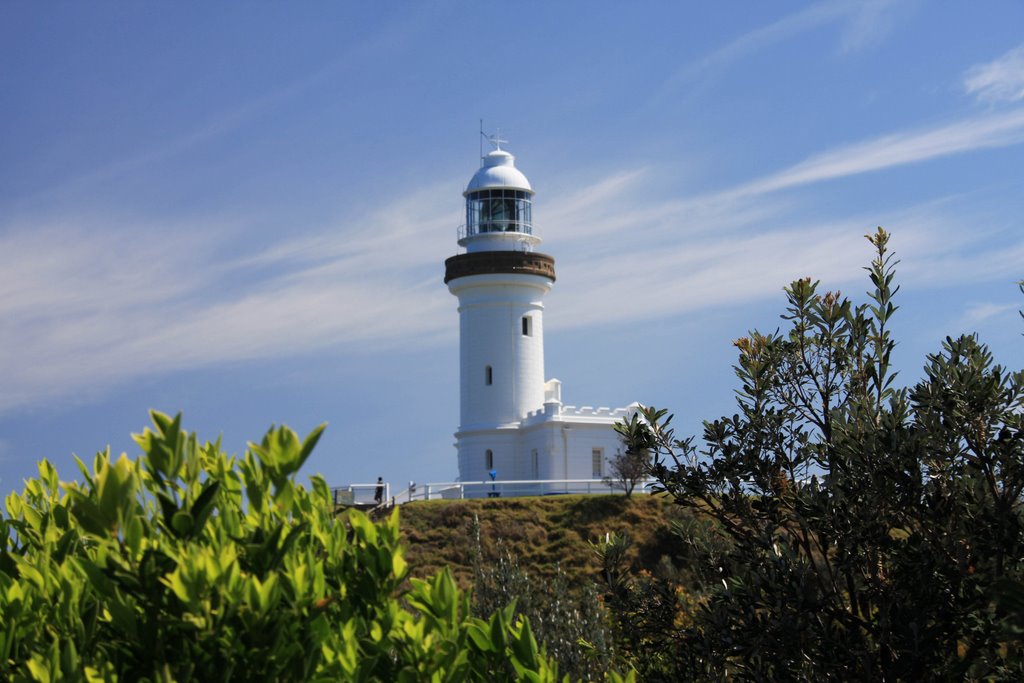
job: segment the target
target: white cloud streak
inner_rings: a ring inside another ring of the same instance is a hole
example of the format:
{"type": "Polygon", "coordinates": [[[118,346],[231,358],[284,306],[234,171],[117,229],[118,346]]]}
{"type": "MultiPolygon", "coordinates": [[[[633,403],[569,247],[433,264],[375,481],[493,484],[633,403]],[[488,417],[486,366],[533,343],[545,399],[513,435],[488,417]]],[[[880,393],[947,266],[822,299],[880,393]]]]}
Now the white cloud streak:
{"type": "Polygon", "coordinates": [[[929,160],[974,150],[1009,146],[1024,142],[1024,109],[1018,109],[1003,114],[969,119],[934,128],[889,135],[822,153],[781,171],[730,190],[726,193],[733,196],[759,195],[805,185],[929,160]]]}
{"type": "Polygon", "coordinates": [[[593,259],[571,251],[573,258],[559,261],[558,315],[546,323],[551,330],[617,322],[630,323],[778,297],[782,286],[801,276],[821,279],[827,288],[865,288],[863,266],[870,257],[870,248],[863,236],[880,223],[894,231],[894,248],[903,261],[900,281],[923,289],[1015,277],[1024,258],[1024,238],[1011,245],[988,241],[989,235],[965,232],[962,225],[973,222],[946,202],[932,202],[901,211],[849,217],[837,221],[818,218],[796,219],[791,211],[767,212],[756,218],[740,218],[717,234],[705,234],[689,229],[683,217],[679,224],[672,220],[629,249],[612,249],[593,259]]]}
{"type": "Polygon", "coordinates": [[[694,80],[717,75],[743,59],[809,31],[831,24],[842,23],[844,27],[838,48],[841,53],[855,52],[876,44],[884,39],[893,26],[892,9],[905,4],[894,0],[834,0],[812,5],[776,21],[746,33],[707,55],[680,67],[667,81],[664,89],[671,90],[694,80]]]}
{"type": "Polygon", "coordinates": [[[1018,309],[1019,305],[1014,303],[1002,304],[998,304],[987,302],[971,305],[965,312],[958,326],[964,328],[970,328],[981,322],[997,316],[1001,316],[1018,309]]]}
{"type": "Polygon", "coordinates": [[[840,38],[839,53],[851,53],[861,51],[877,45],[884,41],[895,25],[897,12],[913,4],[902,0],[868,0],[855,3],[850,8],[850,14],[840,38]]]}
{"type": "Polygon", "coordinates": [[[451,302],[439,283],[448,244],[435,237],[453,233],[457,218],[427,201],[441,194],[428,190],[360,223],[362,239],[344,228],[329,231],[334,237],[311,238],[286,245],[271,244],[263,253],[220,262],[211,254],[222,245],[208,235],[233,233],[215,226],[139,225],[121,228],[81,222],[49,229],[26,225],[9,227],[0,243],[0,377],[4,377],[0,413],[44,400],[184,368],[302,353],[329,347],[344,351],[360,351],[453,337],[454,331],[445,323],[451,302]]]}
{"type": "MultiPolygon", "coordinates": [[[[450,189],[461,184],[455,179],[423,189],[377,213],[239,253],[232,239],[240,225],[104,225],[102,219],[25,220],[5,226],[0,236],[0,414],[49,400],[186,368],[320,351],[358,352],[455,341],[455,303],[441,284],[443,260],[454,251],[454,228],[460,220],[450,189]],[[218,261],[217,253],[237,254],[218,261]]],[[[721,192],[681,199],[659,199],[644,195],[646,169],[616,173],[544,205],[539,227],[547,250],[559,257],[555,329],[644,320],[773,297],[790,279],[812,275],[835,287],[859,280],[868,250],[861,236],[877,223],[894,227],[908,276],[925,285],[944,285],[1003,277],[1017,279],[1024,256],[1024,240],[989,242],[984,234],[963,231],[964,219],[940,204],[918,206],[897,214],[836,218],[802,216],[795,197],[771,195],[781,190],[980,148],[1014,144],[1024,139],[1024,110],[920,131],[893,135],[828,151],[779,172],[721,192]]]]}
{"type": "Polygon", "coordinates": [[[950,219],[948,202],[934,202],[902,212],[832,222],[819,220],[795,228],[792,207],[768,195],[784,190],[981,149],[1024,143],[1024,109],[1000,115],[971,119],[929,129],[899,133],[827,151],[778,172],[714,194],[652,204],[644,201],[636,212],[615,211],[632,192],[630,186],[642,179],[643,173],[622,174],[610,179],[601,191],[568,198],[563,208],[555,208],[562,240],[569,242],[576,261],[560,268],[561,276],[574,285],[564,296],[559,324],[571,327],[610,322],[614,319],[635,321],[773,296],[782,284],[809,274],[839,285],[862,277],[860,255],[867,255],[862,235],[877,224],[897,226],[901,253],[911,266],[903,271],[923,287],[1015,276],[1024,260],[1024,240],[997,248],[983,248],[988,236],[980,232],[964,233],[962,220],[950,219]],[[631,246],[623,250],[621,238],[626,235],[631,246]]]}
{"type": "Polygon", "coordinates": [[[975,96],[978,100],[991,103],[1000,102],[1012,102],[1024,99],[1024,44],[1010,50],[991,62],[973,66],[967,72],[964,79],[964,88],[967,93],[975,96]]]}

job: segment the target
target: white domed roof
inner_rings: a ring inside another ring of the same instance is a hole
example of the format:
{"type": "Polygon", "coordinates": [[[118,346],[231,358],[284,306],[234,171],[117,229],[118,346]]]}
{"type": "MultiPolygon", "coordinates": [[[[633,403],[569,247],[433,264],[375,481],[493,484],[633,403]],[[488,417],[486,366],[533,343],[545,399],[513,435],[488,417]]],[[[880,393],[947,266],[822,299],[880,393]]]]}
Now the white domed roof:
{"type": "Polygon", "coordinates": [[[489,188],[513,188],[533,192],[530,184],[524,174],[515,167],[514,162],[515,157],[507,151],[496,149],[487,154],[484,158],[484,165],[476,172],[466,188],[464,195],[477,190],[489,188]]]}

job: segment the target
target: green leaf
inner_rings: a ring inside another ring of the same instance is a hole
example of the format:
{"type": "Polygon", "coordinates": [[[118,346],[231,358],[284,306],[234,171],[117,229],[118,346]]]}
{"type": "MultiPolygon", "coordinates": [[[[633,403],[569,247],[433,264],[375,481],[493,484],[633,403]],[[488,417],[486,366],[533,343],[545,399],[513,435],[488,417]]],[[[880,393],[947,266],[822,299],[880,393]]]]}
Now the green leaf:
{"type": "Polygon", "coordinates": [[[190,509],[190,513],[194,521],[193,530],[193,534],[198,534],[202,529],[213,510],[216,496],[220,489],[220,482],[216,480],[210,479],[205,482],[203,489],[200,494],[193,503],[190,509]]]}
{"type": "Polygon", "coordinates": [[[191,603],[192,599],[191,592],[182,577],[181,569],[180,567],[170,574],[160,578],[160,582],[169,587],[172,591],[182,602],[191,603]]]}
{"type": "Polygon", "coordinates": [[[466,631],[468,636],[475,646],[482,651],[487,652],[491,652],[495,650],[489,632],[476,623],[468,625],[466,631]]]}
{"type": "Polygon", "coordinates": [[[513,652],[520,661],[527,667],[532,669],[537,667],[537,656],[538,652],[537,645],[530,626],[529,620],[524,618],[522,622],[518,636],[513,638],[512,643],[513,652]]]}
{"type": "Polygon", "coordinates": [[[506,631],[508,627],[508,618],[503,610],[498,610],[492,616],[489,623],[490,629],[490,638],[493,650],[502,651],[507,647],[507,636],[506,631]]]}
{"type": "Polygon", "coordinates": [[[296,460],[292,463],[293,467],[292,472],[297,472],[303,466],[318,442],[323,432],[327,428],[327,423],[323,423],[312,430],[303,442],[301,449],[296,460]]]}
{"type": "Polygon", "coordinates": [[[132,515],[125,526],[125,541],[134,556],[140,552],[145,531],[142,520],[139,516],[132,515]]]}
{"type": "Polygon", "coordinates": [[[392,571],[396,579],[400,579],[404,578],[408,565],[403,556],[401,549],[396,549],[391,555],[392,571]]]}

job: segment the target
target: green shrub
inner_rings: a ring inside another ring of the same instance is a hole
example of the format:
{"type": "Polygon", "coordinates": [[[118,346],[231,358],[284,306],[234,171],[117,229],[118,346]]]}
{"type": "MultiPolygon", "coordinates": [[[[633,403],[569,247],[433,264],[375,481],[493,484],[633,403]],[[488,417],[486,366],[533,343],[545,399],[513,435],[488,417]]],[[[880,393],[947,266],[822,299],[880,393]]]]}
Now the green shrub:
{"type": "Polygon", "coordinates": [[[180,419],[153,412],[154,428],[134,437],[144,453],[137,460],[98,453],[91,470],[79,460],[84,483],[62,483],[50,462],[39,463],[39,477],[6,499],[6,516],[0,519],[0,678],[18,681],[372,681],[557,680],[557,668],[537,645],[527,620],[514,618],[511,606],[485,619],[471,617],[468,596],[460,593],[447,570],[426,581],[413,580],[407,593],[398,592],[408,570],[399,543],[398,512],[377,525],[355,510],[335,518],[325,480],[313,476],[310,488],[295,483],[294,475],[310,455],[323,427],[301,440],[290,428],[274,428],[240,458],[223,453],[218,442],[202,444],[181,429],[180,419]]]}
{"type": "Polygon", "coordinates": [[[889,235],[880,229],[869,237],[876,254],[867,270],[872,284],[867,304],[855,305],[837,293],[821,293],[809,278],[787,287],[786,331],[767,334],[754,332],[735,343],[741,354],[735,370],[740,382],[736,414],[705,423],[702,448],[690,438],[675,439],[667,410],[644,409],[642,420],[621,426],[632,447],[656,450],[655,475],[677,504],[716,522],[707,538],[694,534],[695,602],[685,621],[668,626],[636,610],[612,610],[626,628],[655,624],[645,644],[667,656],[668,680],[705,679],[727,675],[746,680],[1021,680],[1024,675],[1024,404],[1024,372],[1006,370],[974,336],[946,339],[940,351],[927,357],[922,380],[908,390],[895,386],[890,321],[895,311],[894,258],[887,248],[889,235]]]}

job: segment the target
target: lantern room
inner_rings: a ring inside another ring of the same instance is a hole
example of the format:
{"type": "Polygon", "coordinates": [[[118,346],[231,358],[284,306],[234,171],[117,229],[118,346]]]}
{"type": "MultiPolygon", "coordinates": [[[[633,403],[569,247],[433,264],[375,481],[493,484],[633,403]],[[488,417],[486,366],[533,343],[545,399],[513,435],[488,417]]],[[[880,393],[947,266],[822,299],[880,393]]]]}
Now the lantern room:
{"type": "Polygon", "coordinates": [[[464,193],[466,200],[466,220],[459,233],[459,244],[469,251],[529,251],[541,241],[533,234],[532,215],[532,198],[534,193],[525,175],[515,167],[515,157],[499,147],[483,157],[483,164],[470,181],[464,193]]]}

